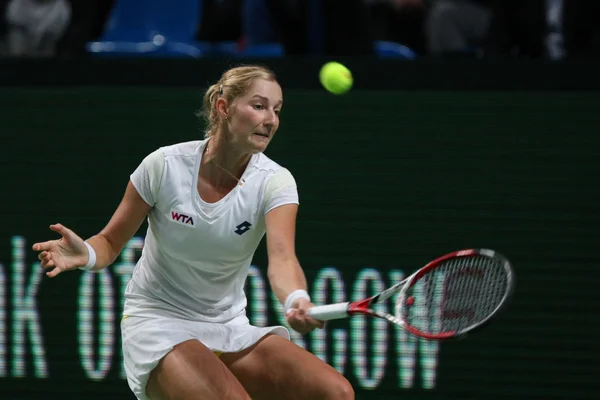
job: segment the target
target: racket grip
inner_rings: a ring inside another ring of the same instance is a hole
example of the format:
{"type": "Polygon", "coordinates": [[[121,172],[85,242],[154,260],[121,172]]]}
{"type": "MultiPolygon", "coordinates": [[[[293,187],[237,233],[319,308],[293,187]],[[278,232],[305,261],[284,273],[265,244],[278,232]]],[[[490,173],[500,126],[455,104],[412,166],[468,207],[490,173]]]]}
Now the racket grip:
{"type": "Polygon", "coordinates": [[[349,302],[345,302],[343,303],[339,303],[321,306],[317,306],[309,308],[307,312],[309,316],[315,319],[323,321],[331,320],[336,319],[342,319],[348,317],[348,312],[349,302]]]}

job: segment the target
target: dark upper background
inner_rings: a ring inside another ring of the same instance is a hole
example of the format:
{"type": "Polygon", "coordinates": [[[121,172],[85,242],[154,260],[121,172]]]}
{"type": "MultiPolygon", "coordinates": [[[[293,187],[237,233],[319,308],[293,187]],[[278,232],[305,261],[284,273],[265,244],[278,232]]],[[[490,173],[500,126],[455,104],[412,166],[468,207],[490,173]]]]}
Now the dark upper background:
{"type": "MultiPolygon", "coordinates": [[[[37,37],[32,11],[5,0],[4,43],[0,65],[0,127],[3,224],[0,228],[0,260],[5,278],[6,348],[12,357],[16,277],[10,238],[24,236],[27,244],[49,238],[48,223],[60,221],[85,236],[98,232],[117,205],[129,175],[147,153],[162,145],[201,138],[201,124],[194,118],[204,90],[228,66],[259,61],[274,69],[283,85],[285,101],[281,129],[266,153],[290,169],[298,181],[302,206],[298,222],[298,253],[311,281],[318,270],[331,264],[340,270],[349,287],[359,270],[372,266],[385,274],[392,268],[413,269],[443,253],[465,247],[484,246],[503,251],[515,264],[518,285],[513,303],[491,328],[462,342],[441,345],[438,386],[434,391],[399,390],[394,379],[395,353],[388,354],[391,370],[376,391],[358,390],[358,398],[555,398],[592,398],[597,393],[596,292],[600,192],[598,188],[600,105],[594,2],[562,2],[471,1],[347,1],[333,13],[333,2],[254,1],[172,2],[170,10],[154,0],[123,10],[111,1],[54,2],[45,17],[52,29],[37,37]],[[346,63],[355,75],[355,88],[345,96],[333,96],[318,86],[318,67],[332,59],[346,63]],[[190,34],[184,41],[172,24],[186,14],[190,34]],[[104,40],[120,38],[139,43],[129,47],[117,41],[109,55],[104,40]],[[464,33],[484,22],[483,34],[474,40],[464,33]],[[161,20],[167,23],[143,24],[149,31],[119,28],[161,20]]],[[[51,374],[50,380],[0,378],[0,399],[131,397],[115,366],[104,382],[91,382],[82,376],[76,334],[79,273],[57,281],[42,280],[37,298],[51,374]]],[[[255,264],[264,269],[266,258],[263,244],[256,253],[255,264]]],[[[25,251],[29,266],[35,254],[25,251]]]]}

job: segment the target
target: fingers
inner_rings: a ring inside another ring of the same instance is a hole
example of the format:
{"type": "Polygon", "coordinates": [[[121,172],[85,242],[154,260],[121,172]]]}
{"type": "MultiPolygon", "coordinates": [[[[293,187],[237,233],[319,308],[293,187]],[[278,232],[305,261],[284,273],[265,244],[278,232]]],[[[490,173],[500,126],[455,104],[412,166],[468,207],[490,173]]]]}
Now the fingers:
{"type": "Polygon", "coordinates": [[[310,332],[316,328],[323,329],[325,325],[325,322],[317,320],[309,316],[304,309],[290,309],[286,314],[286,318],[289,324],[292,328],[300,333],[304,334],[310,332]]]}
{"type": "MultiPolygon", "coordinates": [[[[52,269],[45,274],[49,277],[52,278],[69,269],[70,269],[57,253],[60,249],[56,247],[60,240],[51,240],[45,242],[35,243],[32,247],[33,250],[39,252],[38,257],[41,267],[45,269],[51,268],[52,269]]],[[[75,233],[61,224],[50,225],[50,229],[60,234],[62,237],[71,242],[78,237],[75,233]]]]}
{"type": "Polygon", "coordinates": [[[56,242],[56,240],[50,240],[52,241],[48,241],[39,243],[35,243],[32,247],[33,250],[36,251],[44,251],[51,250],[54,245],[56,242]]]}
{"type": "Polygon", "coordinates": [[[52,253],[46,251],[42,251],[38,256],[38,258],[41,262],[41,267],[44,268],[54,267],[55,266],[55,262],[52,258],[52,253]]]}
{"type": "Polygon", "coordinates": [[[324,327],[325,323],[322,321],[317,320],[309,316],[306,309],[301,308],[297,310],[297,315],[308,324],[315,327],[322,328],[324,327]]]}
{"type": "MultiPolygon", "coordinates": [[[[65,227],[61,224],[54,224],[50,225],[50,229],[58,233],[67,239],[71,239],[75,235],[72,231],[65,227]]],[[[35,251],[46,251],[51,249],[55,244],[58,240],[52,240],[44,242],[36,243],[31,247],[35,251]]]]}
{"type": "Polygon", "coordinates": [[[55,267],[55,268],[48,272],[46,272],[46,276],[53,278],[60,274],[63,270],[55,267]]]}
{"type": "Polygon", "coordinates": [[[62,224],[59,223],[57,224],[50,225],[50,229],[58,233],[67,239],[72,239],[75,234],[74,232],[62,225],[62,224]]]}
{"type": "Polygon", "coordinates": [[[38,258],[41,262],[41,267],[45,269],[50,268],[54,268],[50,271],[46,272],[46,275],[51,278],[54,277],[62,272],[62,269],[56,267],[56,264],[52,258],[52,253],[46,251],[42,251],[38,256],[38,258]]]}
{"type": "Polygon", "coordinates": [[[38,259],[43,262],[46,260],[51,258],[50,252],[46,251],[43,251],[38,254],[38,259]]]}
{"type": "Polygon", "coordinates": [[[45,269],[50,268],[54,268],[50,271],[46,272],[46,275],[51,278],[54,277],[62,272],[61,268],[57,268],[55,263],[50,252],[44,251],[38,255],[38,258],[41,262],[41,267],[45,269]]]}
{"type": "Polygon", "coordinates": [[[306,319],[306,320],[310,325],[315,327],[319,329],[323,329],[325,325],[325,322],[323,321],[317,320],[311,317],[307,316],[306,319]]]}
{"type": "Polygon", "coordinates": [[[311,317],[307,317],[308,320],[310,321],[311,325],[315,326],[319,329],[323,329],[325,326],[325,322],[323,321],[316,320],[311,317]]]}

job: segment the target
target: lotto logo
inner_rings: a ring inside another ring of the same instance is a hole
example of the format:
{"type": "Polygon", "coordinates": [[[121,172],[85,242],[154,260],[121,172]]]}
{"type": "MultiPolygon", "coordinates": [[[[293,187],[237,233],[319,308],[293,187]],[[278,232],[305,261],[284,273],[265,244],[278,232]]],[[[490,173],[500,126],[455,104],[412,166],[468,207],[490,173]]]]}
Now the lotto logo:
{"type": "Polygon", "coordinates": [[[233,231],[239,235],[241,235],[248,231],[252,225],[249,222],[245,221],[244,222],[236,226],[236,229],[233,231]]]}

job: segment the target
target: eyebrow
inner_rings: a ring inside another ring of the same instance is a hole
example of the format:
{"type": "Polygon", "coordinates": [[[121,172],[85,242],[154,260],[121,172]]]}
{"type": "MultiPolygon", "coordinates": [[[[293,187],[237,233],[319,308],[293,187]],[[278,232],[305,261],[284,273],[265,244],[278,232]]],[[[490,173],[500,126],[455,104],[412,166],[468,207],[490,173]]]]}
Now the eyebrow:
{"type": "MultiPolygon", "coordinates": [[[[253,98],[259,98],[267,102],[269,102],[269,99],[266,97],[262,96],[258,94],[257,94],[252,97],[253,98]]],[[[283,102],[283,100],[281,100],[274,105],[281,105],[283,102]]]]}

